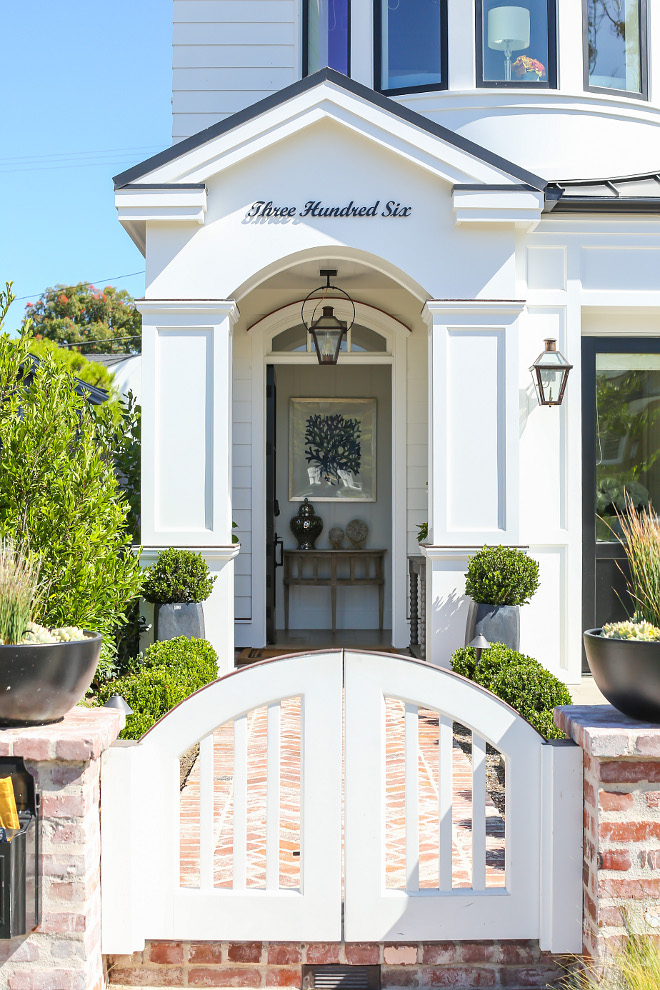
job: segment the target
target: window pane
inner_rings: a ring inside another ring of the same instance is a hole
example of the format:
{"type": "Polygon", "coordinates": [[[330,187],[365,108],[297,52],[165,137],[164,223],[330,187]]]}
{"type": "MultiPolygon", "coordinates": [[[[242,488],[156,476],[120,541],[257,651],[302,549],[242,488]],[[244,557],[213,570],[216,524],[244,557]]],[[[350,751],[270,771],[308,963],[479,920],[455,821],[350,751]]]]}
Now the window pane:
{"type": "Polygon", "coordinates": [[[348,76],[349,70],[349,0],[307,0],[308,32],[308,63],[307,70],[309,74],[328,66],[348,76]]]}
{"type": "Polygon", "coordinates": [[[442,17],[441,0],[382,0],[381,43],[381,89],[386,90],[403,90],[421,86],[442,85],[442,17]]]}
{"type": "Polygon", "coordinates": [[[283,331],[273,338],[272,347],[272,352],[291,351],[307,351],[309,333],[303,325],[298,325],[283,331]]]}
{"type": "Polygon", "coordinates": [[[638,93],[642,92],[640,28],[640,14],[641,0],[588,0],[588,53],[589,85],[593,86],[638,93]]]}
{"type": "Polygon", "coordinates": [[[614,537],[609,527],[618,530],[615,510],[625,509],[625,492],[631,497],[636,507],[646,507],[650,502],[660,508],[660,354],[635,354],[597,354],[596,361],[597,417],[596,452],[596,529],[598,541],[612,541],[614,537]]]}
{"type": "Polygon", "coordinates": [[[386,340],[382,335],[366,327],[354,323],[351,330],[351,352],[386,352],[386,340]]]}
{"type": "Polygon", "coordinates": [[[482,0],[482,26],[483,48],[482,53],[484,82],[510,81],[532,85],[542,82],[548,82],[549,58],[548,27],[548,0],[526,0],[515,5],[502,5],[501,0],[482,0]]]}

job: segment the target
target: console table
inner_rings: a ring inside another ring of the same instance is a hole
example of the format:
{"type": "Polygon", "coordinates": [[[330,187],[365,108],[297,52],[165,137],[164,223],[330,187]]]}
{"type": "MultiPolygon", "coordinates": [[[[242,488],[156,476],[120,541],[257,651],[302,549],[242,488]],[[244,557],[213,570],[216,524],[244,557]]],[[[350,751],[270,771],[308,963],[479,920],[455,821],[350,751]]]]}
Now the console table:
{"type": "Polygon", "coordinates": [[[331,587],[332,632],[336,632],[336,592],[338,586],[373,586],[378,588],[379,630],[383,630],[384,606],[384,559],[386,550],[382,549],[352,550],[283,550],[284,575],[284,593],[285,630],[289,629],[289,590],[292,585],[300,586],[331,587]]]}

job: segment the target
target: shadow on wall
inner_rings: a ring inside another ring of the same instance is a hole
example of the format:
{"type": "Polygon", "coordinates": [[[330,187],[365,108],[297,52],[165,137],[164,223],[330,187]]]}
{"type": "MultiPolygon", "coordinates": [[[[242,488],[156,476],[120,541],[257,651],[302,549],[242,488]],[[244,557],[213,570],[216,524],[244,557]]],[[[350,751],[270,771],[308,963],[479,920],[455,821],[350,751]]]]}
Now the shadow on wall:
{"type": "Polygon", "coordinates": [[[452,652],[464,644],[466,624],[470,600],[464,595],[460,595],[455,591],[451,591],[448,595],[434,600],[432,608],[433,614],[432,625],[435,638],[441,637],[446,646],[443,657],[430,657],[431,662],[443,666],[450,666],[449,660],[452,652]]]}
{"type": "Polygon", "coordinates": [[[531,413],[538,405],[538,399],[533,384],[531,384],[525,389],[519,389],[519,437],[522,437],[527,424],[528,419],[531,413]]]}

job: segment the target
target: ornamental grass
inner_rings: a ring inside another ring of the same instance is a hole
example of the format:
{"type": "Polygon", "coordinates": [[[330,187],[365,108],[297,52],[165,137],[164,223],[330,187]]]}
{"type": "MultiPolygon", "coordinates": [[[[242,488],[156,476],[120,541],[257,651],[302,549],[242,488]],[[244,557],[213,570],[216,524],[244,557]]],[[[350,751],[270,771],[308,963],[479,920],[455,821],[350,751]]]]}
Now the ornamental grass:
{"type": "Polygon", "coordinates": [[[560,981],[561,990],[660,990],[660,947],[654,936],[633,933],[629,931],[613,954],[602,961],[582,959],[578,967],[560,981]]]}
{"type": "Polygon", "coordinates": [[[628,589],[634,604],[636,613],[654,626],[660,626],[660,526],[652,506],[636,510],[632,501],[626,492],[626,512],[617,514],[622,534],[620,540],[625,551],[629,567],[628,589]]]}
{"type": "Polygon", "coordinates": [[[27,631],[39,598],[39,561],[20,547],[16,548],[10,539],[0,539],[0,643],[7,645],[20,643],[27,631]]]}

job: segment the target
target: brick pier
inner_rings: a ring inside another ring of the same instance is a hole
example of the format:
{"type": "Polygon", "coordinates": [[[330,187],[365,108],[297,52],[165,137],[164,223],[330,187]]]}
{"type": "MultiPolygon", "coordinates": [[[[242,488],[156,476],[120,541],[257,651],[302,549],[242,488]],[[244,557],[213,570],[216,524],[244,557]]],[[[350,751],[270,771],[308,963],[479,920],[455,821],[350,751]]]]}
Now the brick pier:
{"type": "Polygon", "coordinates": [[[624,912],[636,931],[656,936],[660,933],[660,726],[629,719],[608,705],[561,708],[555,712],[556,723],[583,749],[584,829],[583,896],[584,904],[584,952],[595,957],[602,956],[625,935],[624,912]]]}
{"type": "Polygon", "coordinates": [[[100,940],[101,897],[100,892],[100,848],[99,783],[101,755],[115,740],[123,725],[124,715],[108,709],[76,707],[57,725],[20,729],[0,729],[0,756],[22,756],[42,793],[42,924],[36,931],[24,937],[0,942],[0,990],[100,990],[105,985],[100,940]]]}

